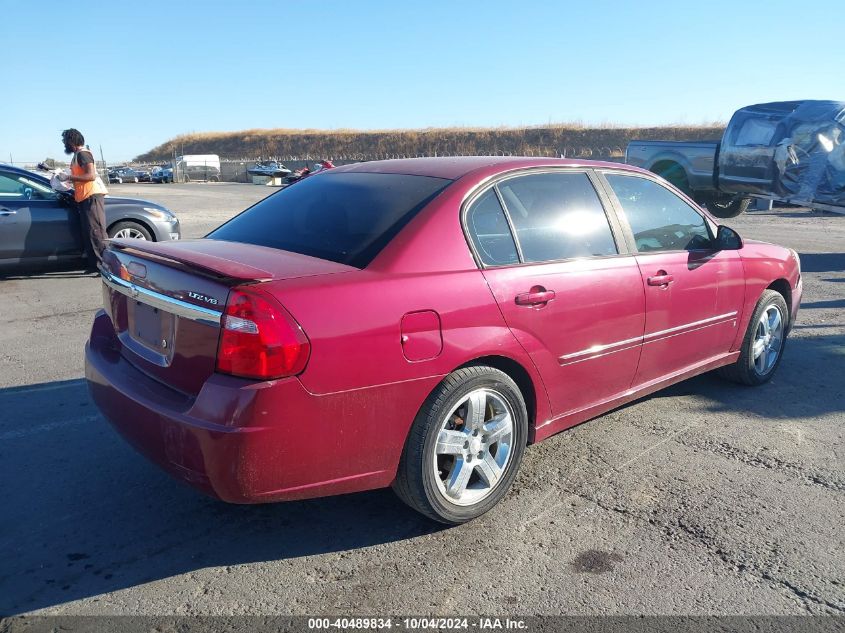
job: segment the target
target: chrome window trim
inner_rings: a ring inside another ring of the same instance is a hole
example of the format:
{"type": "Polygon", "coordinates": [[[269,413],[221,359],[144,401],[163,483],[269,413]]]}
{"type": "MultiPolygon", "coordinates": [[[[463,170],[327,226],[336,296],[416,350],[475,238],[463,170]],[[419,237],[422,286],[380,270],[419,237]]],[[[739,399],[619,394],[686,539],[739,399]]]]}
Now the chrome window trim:
{"type": "Polygon", "coordinates": [[[102,271],[103,283],[113,290],[131,299],[193,321],[219,328],[221,326],[222,312],[194,305],[136,285],[130,282],[116,277],[107,271],[102,271]]]}

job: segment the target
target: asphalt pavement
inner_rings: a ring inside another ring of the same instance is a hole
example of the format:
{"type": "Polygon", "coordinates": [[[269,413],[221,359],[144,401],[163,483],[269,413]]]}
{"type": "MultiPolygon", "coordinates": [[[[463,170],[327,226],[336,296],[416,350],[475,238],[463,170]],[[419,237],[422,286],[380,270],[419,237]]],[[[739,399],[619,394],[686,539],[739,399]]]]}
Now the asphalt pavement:
{"type": "MultiPolygon", "coordinates": [[[[0,471],[0,614],[323,614],[348,615],[517,613],[522,614],[845,614],[845,216],[785,209],[751,213],[729,222],[743,237],[779,242],[801,253],[805,292],[803,305],[775,379],[758,389],[734,385],[711,375],[697,377],[621,408],[529,448],[513,490],[495,510],[470,524],[450,529],[431,523],[404,506],[389,490],[284,504],[238,507],[208,499],[174,481],[136,454],[100,417],[87,396],[81,352],[93,317],[102,300],[100,281],[69,270],[7,276],[0,281],[0,471]]],[[[198,237],[273,190],[262,186],[214,183],[177,185],[113,185],[112,192],[162,202],[180,214],[185,237],[198,237]]]]}

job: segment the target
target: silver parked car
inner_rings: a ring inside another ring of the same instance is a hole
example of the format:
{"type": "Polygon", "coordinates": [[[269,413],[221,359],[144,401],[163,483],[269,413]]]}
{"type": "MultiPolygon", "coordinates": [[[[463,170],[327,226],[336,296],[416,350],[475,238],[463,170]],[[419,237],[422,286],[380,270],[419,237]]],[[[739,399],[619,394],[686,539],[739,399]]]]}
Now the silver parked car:
{"type": "MultiPolygon", "coordinates": [[[[78,216],[72,194],[55,192],[45,176],[8,165],[0,164],[0,267],[81,260],[83,251],[78,216]]],[[[177,240],[181,237],[180,222],[173,212],[159,204],[139,199],[105,196],[105,209],[107,231],[110,238],[130,238],[153,241],[177,240]]]]}

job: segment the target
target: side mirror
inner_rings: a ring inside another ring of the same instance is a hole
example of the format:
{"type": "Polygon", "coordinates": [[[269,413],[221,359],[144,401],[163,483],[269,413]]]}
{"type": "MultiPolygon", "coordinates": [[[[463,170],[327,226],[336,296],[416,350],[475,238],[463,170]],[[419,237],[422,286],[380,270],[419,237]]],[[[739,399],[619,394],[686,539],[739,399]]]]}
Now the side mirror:
{"type": "Polygon", "coordinates": [[[720,225],[718,228],[715,244],[717,250],[737,250],[741,249],[743,245],[742,240],[736,231],[724,225],[720,225]]]}

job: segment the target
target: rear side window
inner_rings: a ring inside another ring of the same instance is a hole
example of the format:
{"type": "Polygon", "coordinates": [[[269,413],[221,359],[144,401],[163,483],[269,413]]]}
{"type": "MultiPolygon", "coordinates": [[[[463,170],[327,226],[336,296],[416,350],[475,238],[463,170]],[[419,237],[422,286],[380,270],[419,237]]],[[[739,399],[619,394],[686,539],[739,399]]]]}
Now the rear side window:
{"type": "Polygon", "coordinates": [[[525,262],[552,261],[571,258],[616,255],[618,251],[603,206],[586,173],[548,173],[522,176],[507,180],[498,186],[516,233],[525,262]]]}
{"type": "Polygon", "coordinates": [[[389,242],[420,210],[452,181],[447,179],[397,174],[361,173],[328,173],[308,178],[264,199],[209,234],[207,238],[254,244],[299,253],[361,268],[365,268],[389,242]]]}
{"type": "Polygon", "coordinates": [[[481,261],[486,265],[491,266],[513,264],[519,263],[517,251],[510,228],[508,224],[502,207],[493,189],[488,189],[478,200],[473,203],[467,213],[466,219],[468,231],[481,261]]]}
{"type": "Polygon", "coordinates": [[[777,122],[767,119],[749,118],[742,126],[737,134],[734,145],[739,146],[769,146],[774,136],[777,126],[777,122]]]}
{"type": "Polygon", "coordinates": [[[654,181],[640,177],[616,174],[604,174],[619,201],[631,227],[638,252],[687,250],[700,250],[711,247],[711,237],[704,218],[679,196],[654,181]]]}

